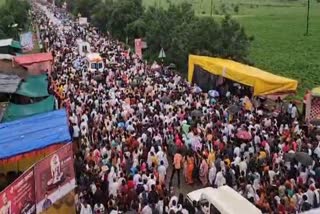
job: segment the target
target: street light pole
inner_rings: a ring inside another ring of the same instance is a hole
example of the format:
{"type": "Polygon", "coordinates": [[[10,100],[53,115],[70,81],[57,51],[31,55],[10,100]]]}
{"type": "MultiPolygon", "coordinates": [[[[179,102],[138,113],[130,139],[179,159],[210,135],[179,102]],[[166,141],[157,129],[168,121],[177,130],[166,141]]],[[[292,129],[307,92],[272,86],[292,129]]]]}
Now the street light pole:
{"type": "Polygon", "coordinates": [[[308,36],[309,32],[309,23],[310,9],[310,0],[308,0],[307,9],[307,16],[306,31],[305,36],[308,36]]]}

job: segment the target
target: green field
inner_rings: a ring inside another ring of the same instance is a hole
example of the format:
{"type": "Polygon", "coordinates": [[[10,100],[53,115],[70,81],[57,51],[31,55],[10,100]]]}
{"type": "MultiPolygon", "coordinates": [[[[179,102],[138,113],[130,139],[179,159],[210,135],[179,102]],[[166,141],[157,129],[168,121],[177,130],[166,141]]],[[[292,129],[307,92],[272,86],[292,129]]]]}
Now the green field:
{"type": "MultiPolygon", "coordinates": [[[[257,67],[281,75],[299,80],[299,95],[302,95],[307,88],[312,88],[320,84],[320,4],[315,0],[311,0],[310,21],[309,36],[304,36],[306,27],[307,0],[227,0],[213,0],[213,17],[219,19],[222,17],[223,11],[230,14],[242,24],[248,34],[254,36],[249,58],[257,67]],[[235,12],[235,7],[238,7],[238,12],[235,12]]],[[[186,1],[192,3],[197,14],[201,16],[210,16],[211,8],[211,0],[185,0],[186,1]]],[[[144,0],[146,6],[155,6],[168,7],[167,0],[144,0]]],[[[183,0],[176,0],[173,2],[182,2],[183,0]]]]}

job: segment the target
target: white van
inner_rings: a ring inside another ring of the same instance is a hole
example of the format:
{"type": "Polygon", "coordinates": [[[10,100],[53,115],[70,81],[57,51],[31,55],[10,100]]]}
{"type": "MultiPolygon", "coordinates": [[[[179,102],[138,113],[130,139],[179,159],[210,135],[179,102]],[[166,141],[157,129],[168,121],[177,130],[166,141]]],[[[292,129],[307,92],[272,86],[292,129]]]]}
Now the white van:
{"type": "Polygon", "coordinates": [[[86,60],[85,60],[87,65],[88,71],[94,71],[99,70],[97,71],[103,72],[105,66],[102,58],[99,53],[88,53],[86,56],[86,60]]]}
{"type": "Polygon", "coordinates": [[[255,206],[245,198],[237,192],[228,186],[221,186],[223,187],[215,188],[209,187],[193,191],[187,194],[187,198],[191,204],[195,201],[199,203],[203,212],[203,213],[218,214],[238,214],[242,213],[249,214],[262,214],[262,212],[255,206]]]}

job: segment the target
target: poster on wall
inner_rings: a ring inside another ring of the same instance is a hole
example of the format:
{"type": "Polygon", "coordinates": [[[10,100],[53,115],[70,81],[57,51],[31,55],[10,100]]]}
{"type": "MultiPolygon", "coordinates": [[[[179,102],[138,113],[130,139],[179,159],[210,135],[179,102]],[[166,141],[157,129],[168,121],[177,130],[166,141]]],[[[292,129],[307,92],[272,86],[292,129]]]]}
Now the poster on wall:
{"type": "Polygon", "coordinates": [[[22,48],[23,52],[26,52],[30,51],[34,48],[33,41],[33,37],[32,32],[25,32],[27,33],[22,33],[20,36],[20,41],[22,48]]]}
{"type": "Polygon", "coordinates": [[[0,193],[0,214],[35,214],[36,212],[35,192],[34,173],[33,168],[30,168],[11,184],[5,189],[0,193]]]}
{"type": "Polygon", "coordinates": [[[44,159],[35,164],[34,169],[35,183],[37,184],[36,189],[36,202],[37,214],[49,208],[53,204],[57,201],[62,198],[75,188],[75,177],[73,161],[73,156],[72,145],[73,144],[69,143],[58,150],[54,153],[48,156],[44,159]]]}

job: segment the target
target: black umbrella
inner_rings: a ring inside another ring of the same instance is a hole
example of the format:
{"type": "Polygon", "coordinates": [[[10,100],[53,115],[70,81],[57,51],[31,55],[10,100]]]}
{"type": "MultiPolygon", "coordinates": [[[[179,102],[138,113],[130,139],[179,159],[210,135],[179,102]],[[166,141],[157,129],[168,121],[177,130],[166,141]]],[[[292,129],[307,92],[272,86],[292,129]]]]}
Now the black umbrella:
{"type": "Polygon", "coordinates": [[[236,105],[230,105],[232,106],[228,107],[227,111],[232,114],[234,114],[240,111],[241,110],[240,106],[236,105]]]}
{"type": "Polygon", "coordinates": [[[309,166],[313,164],[313,160],[312,157],[307,154],[308,153],[302,152],[299,152],[295,153],[295,159],[303,165],[305,166],[309,166]]]}
{"type": "Polygon", "coordinates": [[[195,110],[191,112],[191,116],[196,117],[201,117],[202,115],[202,111],[198,110],[195,110]]]}
{"type": "Polygon", "coordinates": [[[164,96],[161,98],[161,102],[166,103],[170,103],[171,101],[170,97],[166,96],[164,96]]]}
{"type": "Polygon", "coordinates": [[[288,162],[292,162],[295,158],[295,153],[285,153],[284,156],[284,160],[288,162]]]}

